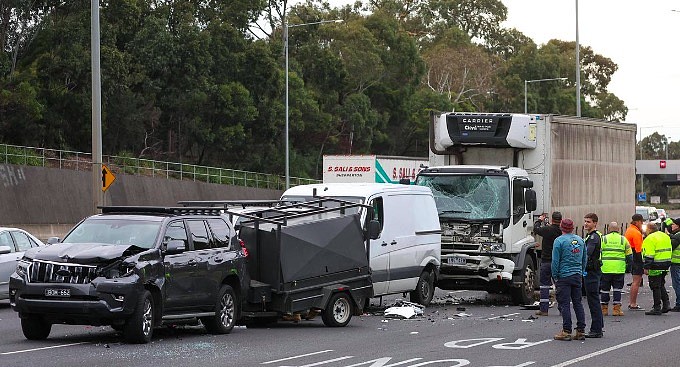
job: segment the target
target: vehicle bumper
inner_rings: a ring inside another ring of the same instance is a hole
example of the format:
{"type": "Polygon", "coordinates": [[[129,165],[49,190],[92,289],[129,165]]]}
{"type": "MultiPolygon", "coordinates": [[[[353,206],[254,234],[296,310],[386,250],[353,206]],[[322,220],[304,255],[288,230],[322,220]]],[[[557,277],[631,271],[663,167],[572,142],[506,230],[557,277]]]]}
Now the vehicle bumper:
{"type": "Polygon", "coordinates": [[[10,278],[10,303],[13,309],[18,312],[20,317],[30,314],[40,315],[47,321],[53,323],[62,323],[78,325],[101,325],[120,324],[133,313],[136,302],[144,288],[139,282],[139,277],[135,275],[123,278],[109,279],[100,277],[87,284],[53,283],[28,283],[15,273],[10,278]],[[68,289],[71,297],[53,297],[45,295],[47,289],[68,289]]]}
{"type": "Polygon", "coordinates": [[[512,260],[494,256],[479,256],[464,254],[441,255],[442,264],[440,268],[437,286],[443,289],[471,289],[486,290],[491,287],[512,285],[513,275],[515,268],[515,264],[512,260]],[[451,258],[465,259],[465,263],[452,263],[451,258]]]}

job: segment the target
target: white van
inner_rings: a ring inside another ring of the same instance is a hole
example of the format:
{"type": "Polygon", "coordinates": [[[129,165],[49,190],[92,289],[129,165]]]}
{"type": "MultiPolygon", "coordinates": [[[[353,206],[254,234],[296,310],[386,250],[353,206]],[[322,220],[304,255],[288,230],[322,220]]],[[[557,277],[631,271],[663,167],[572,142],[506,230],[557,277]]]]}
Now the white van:
{"type": "Polygon", "coordinates": [[[431,190],[427,187],[408,185],[373,183],[330,183],[295,186],[285,191],[280,199],[285,202],[302,202],[312,200],[315,196],[330,197],[372,205],[373,210],[362,209],[361,220],[364,227],[369,220],[377,219],[381,225],[380,237],[370,241],[369,262],[372,272],[374,297],[392,294],[410,292],[411,301],[425,305],[429,304],[434,293],[434,286],[439,270],[441,254],[441,234],[438,214],[431,190]]]}

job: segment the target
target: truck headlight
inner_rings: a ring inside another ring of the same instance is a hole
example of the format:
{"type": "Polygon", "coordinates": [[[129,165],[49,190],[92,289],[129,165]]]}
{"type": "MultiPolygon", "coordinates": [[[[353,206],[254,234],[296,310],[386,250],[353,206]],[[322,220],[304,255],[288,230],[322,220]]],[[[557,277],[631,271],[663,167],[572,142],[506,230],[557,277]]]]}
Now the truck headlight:
{"type": "Polygon", "coordinates": [[[481,251],[486,252],[505,252],[506,248],[504,243],[482,243],[481,246],[481,251]]]}
{"type": "Polygon", "coordinates": [[[27,261],[23,260],[19,260],[17,263],[16,270],[17,275],[21,277],[22,278],[26,277],[29,272],[29,270],[31,263],[27,261]]]}

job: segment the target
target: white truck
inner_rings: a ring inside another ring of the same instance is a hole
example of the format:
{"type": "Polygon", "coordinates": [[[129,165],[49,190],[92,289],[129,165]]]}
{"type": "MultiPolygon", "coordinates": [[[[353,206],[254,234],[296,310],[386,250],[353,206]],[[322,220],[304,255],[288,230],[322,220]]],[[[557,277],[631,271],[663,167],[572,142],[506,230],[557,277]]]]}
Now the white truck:
{"type": "Polygon", "coordinates": [[[612,221],[627,223],[635,212],[635,125],[584,118],[550,115],[463,113],[432,113],[430,130],[430,166],[418,172],[416,184],[432,188],[439,215],[442,232],[442,263],[436,285],[443,290],[462,289],[483,290],[493,293],[510,293],[515,304],[532,303],[540,261],[540,248],[532,234],[534,220],[538,215],[556,210],[579,223],[587,212],[598,213],[600,228],[612,221]]]}
{"type": "Polygon", "coordinates": [[[399,183],[403,179],[409,179],[412,183],[422,166],[428,166],[428,158],[371,155],[323,155],[323,183],[399,183]]]}

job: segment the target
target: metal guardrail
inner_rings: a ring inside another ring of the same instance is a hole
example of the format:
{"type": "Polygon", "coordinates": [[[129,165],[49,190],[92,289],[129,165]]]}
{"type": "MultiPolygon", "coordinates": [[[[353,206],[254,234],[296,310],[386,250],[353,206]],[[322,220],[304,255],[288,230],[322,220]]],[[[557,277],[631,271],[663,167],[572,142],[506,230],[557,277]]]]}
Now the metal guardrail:
{"type": "MultiPolygon", "coordinates": [[[[113,172],[140,176],[161,177],[168,179],[190,180],[211,183],[281,190],[285,190],[285,176],[246,171],[173,162],[168,162],[130,157],[102,155],[102,163],[107,165],[113,172]]],[[[92,154],[84,152],[0,144],[0,161],[9,164],[47,167],[85,171],[91,171],[92,165],[92,154]]],[[[296,177],[290,177],[291,186],[306,184],[319,183],[319,180],[296,177]]]]}

